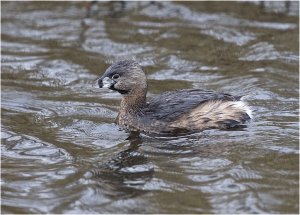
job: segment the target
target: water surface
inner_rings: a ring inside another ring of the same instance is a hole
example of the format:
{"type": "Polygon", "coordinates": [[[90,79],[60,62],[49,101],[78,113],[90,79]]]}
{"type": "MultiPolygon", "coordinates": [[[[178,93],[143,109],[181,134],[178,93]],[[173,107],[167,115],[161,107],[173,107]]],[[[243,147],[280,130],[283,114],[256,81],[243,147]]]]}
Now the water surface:
{"type": "Polygon", "coordinates": [[[128,2],[123,5],[117,2],[101,2],[93,5],[89,17],[86,18],[86,3],[78,2],[1,2],[1,9],[1,164],[1,207],[2,213],[299,213],[299,207],[299,99],[299,44],[298,1],[288,3],[280,2],[250,3],[246,2],[161,2],[157,3],[141,2],[128,2]],[[144,68],[149,80],[149,97],[171,90],[186,88],[202,88],[231,93],[237,95],[248,95],[247,99],[254,112],[255,119],[245,129],[233,131],[210,130],[190,136],[178,138],[131,137],[114,124],[121,95],[96,88],[95,81],[113,61],[126,58],[137,60],[144,68]]]}

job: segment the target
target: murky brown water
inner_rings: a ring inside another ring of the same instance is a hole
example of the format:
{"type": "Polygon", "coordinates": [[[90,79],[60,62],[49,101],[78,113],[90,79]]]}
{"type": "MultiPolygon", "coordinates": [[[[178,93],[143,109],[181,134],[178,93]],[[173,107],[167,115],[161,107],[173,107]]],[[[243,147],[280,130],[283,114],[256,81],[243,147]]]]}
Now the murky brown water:
{"type": "Polygon", "coordinates": [[[123,10],[120,3],[100,3],[94,5],[90,18],[81,23],[86,13],[82,2],[2,2],[1,11],[2,25],[1,56],[1,160],[2,164],[1,195],[2,213],[299,213],[299,153],[298,138],[299,90],[298,85],[299,45],[298,2],[294,1],[287,4],[280,2],[253,3],[241,2],[212,2],[176,3],[166,2],[151,4],[147,2],[127,2],[123,10]],[[113,123],[117,113],[120,95],[96,88],[95,80],[113,61],[124,58],[135,59],[143,65],[149,79],[149,97],[162,92],[182,88],[203,88],[229,92],[237,95],[249,94],[248,100],[254,111],[255,119],[246,129],[237,131],[224,131],[210,130],[193,136],[181,138],[152,138],[145,136],[127,139],[128,135],[113,123]]]}

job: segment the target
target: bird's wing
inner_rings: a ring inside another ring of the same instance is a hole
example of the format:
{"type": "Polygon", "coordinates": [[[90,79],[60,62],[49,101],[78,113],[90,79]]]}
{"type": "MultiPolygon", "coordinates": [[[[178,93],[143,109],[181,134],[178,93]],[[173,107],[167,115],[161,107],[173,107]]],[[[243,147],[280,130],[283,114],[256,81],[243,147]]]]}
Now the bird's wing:
{"type": "Polygon", "coordinates": [[[173,120],[190,111],[194,108],[201,104],[210,100],[217,100],[236,101],[240,99],[240,97],[236,97],[229,94],[216,92],[207,90],[195,89],[189,89],[187,90],[178,90],[164,93],[152,99],[148,102],[144,111],[147,116],[153,119],[166,121],[167,122],[173,121],[173,120]]]}

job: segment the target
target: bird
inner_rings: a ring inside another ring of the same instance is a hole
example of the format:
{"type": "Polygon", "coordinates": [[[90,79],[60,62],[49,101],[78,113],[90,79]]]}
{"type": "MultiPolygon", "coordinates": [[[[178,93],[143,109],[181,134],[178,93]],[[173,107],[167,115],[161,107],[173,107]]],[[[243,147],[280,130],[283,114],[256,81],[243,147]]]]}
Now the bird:
{"type": "Polygon", "coordinates": [[[97,81],[100,88],[107,88],[122,95],[119,111],[115,122],[127,131],[138,132],[142,132],[147,134],[170,135],[181,135],[194,133],[209,129],[230,129],[243,126],[252,119],[252,111],[248,104],[242,100],[244,96],[234,96],[230,94],[201,89],[180,89],[163,93],[147,101],[146,95],[148,87],[147,78],[141,66],[135,60],[122,60],[112,64],[97,81]]]}

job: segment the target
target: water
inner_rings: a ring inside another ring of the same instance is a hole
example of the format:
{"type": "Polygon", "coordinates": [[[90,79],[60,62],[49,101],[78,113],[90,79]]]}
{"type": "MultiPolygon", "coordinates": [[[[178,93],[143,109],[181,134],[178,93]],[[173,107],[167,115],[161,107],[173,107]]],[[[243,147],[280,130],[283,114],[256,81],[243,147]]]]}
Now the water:
{"type": "Polygon", "coordinates": [[[161,2],[157,3],[141,2],[127,2],[124,6],[117,2],[103,2],[93,5],[89,18],[84,19],[86,2],[1,2],[2,33],[1,48],[1,159],[2,165],[1,196],[2,213],[299,213],[299,117],[298,85],[299,81],[298,1],[288,3],[280,2],[252,3],[248,2],[161,2]],[[254,112],[255,119],[244,130],[230,131],[210,130],[190,136],[178,138],[131,137],[114,124],[121,95],[96,88],[95,81],[113,61],[126,58],[137,60],[144,67],[149,79],[149,98],[165,91],[186,88],[202,88],[227,92],[237,95],[248,95],[248,101],[254,112]]]}

